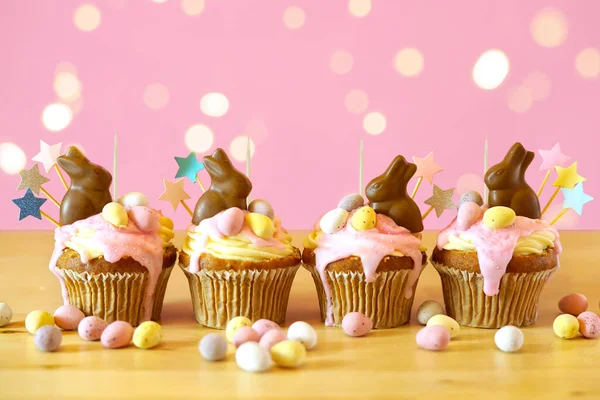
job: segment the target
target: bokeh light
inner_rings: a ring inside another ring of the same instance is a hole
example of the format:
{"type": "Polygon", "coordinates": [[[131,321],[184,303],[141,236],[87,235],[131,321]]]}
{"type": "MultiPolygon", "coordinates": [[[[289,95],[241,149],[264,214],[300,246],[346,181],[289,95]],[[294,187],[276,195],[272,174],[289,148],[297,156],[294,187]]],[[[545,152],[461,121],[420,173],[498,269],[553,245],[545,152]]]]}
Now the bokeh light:
{"type": "Polygon", "coordinates": [[[305,21],[305,13],[303,9],[299,7],[295,6],[290,6],[284,11],[283,16],[283,21],[286,27],[292,30],[298,29],[304,25],[305,21]]]}
{"type": "Polygon", "coordinates": [[[74,116],[80,113],[82,110],[84,106],[84,99],[82,95],[75,100],[70,102],[66,102],[71,111],[73,115],[74,116]]]}
{"type": "Polygon", "coordinates": [[[165,3],[169,0],[152,0],[154,3],[161,4],[165,3]]]}
{"type": "Polygon", "coordinates": [[[363,122],[363,127],[366,132],[372,135],[377,135],[382,133],[385,129],[387,124],[385,116],[379,112],[370,112],[364,117],[363,122]]]}
{"type": "Polygon", "coordinates": [[[424,65],[424,60],[423,56],[419,50],[415,48],[406,48],[397,52],[397,53],[394,59],[394,67],[397,72],[402,75],[408,77],[413,77],[418,75],[422,72],[424,65]]]}
{"type": "Polygon", "coordinates": [[[44,126],[49,130],[54,132],[63,130],[71,123],[72,119],[72,112],[70,108],[66,104],[58,103],[54,103],[45,107],[42,113],[42,121],[44,126]]]}
{"type": "Polygon", "coordinates": [[[214,136],[212,130],[208,126],[201,124],[196,124],[187,129],[185,136],[185,143],[188,148],[192,151],[197,153],[201,153],[205,152],[210,149],[212,145],[214,140],[214,136]]]}
{"type": "Polygon", "coordinates": [[[485,52],[481,55],[475,64],[473,70],[473,79],[477,86],[486,90],[492,90],[497,88],[505,79],[508,74],[510,67],[508,58],[501,50],[493,49],[485,52]]]}
{"type": "MultiPolygon", "coordinates": [[[[242,162],[246,162],[246,156],[248,144],[248,136],[238,136],[233,139],[230,145],[230,153],[233,158],[238,161],[242,162]]],[[[253,158],[255,151],[255,146],[254,142],[251,137],[249,142],[250,152],[250,157],[253,158]]]]}
{"type": "Polygon", "coordinates": [[[93,5],[89,4],[83,4],[76,9],[74,16],[74,22],[76,27],[80,30],[86,32],[90,32],[96,29],[100,25],[101,21],[101,14],[97,7],[93,5]]]}
{"type": "Polygon", "coordinates": [[[223,93],[211,92],[213,93],[208,93],[203,96],[200,102],[200,106],[201,110],[205,115],[213,117],[220,117],[224,116],[227,112],[229,108],[229,102],[227,97],[223,93]]]}
{"type": "Polygon", "coordinates": [[[531,89],[525,86],[518,86],[510,91],[508,98],[508,105],[509,109],[517,113],[522,113],[527,111],[530,109],[533,102],[533,98],[531,89]]]}
{"type": "Polygon", "coordinates": [[[73,101],[77,99],[81,94],[81,83],[75,74],[68,72],[61,72],[56,75],[54,82],[54,90],[58,97],[63,100],[67,102],[73,101]]]}
{"type": "Polygon", "coordinates": [[[330,67],[333,72],[340,75],[343,75],[348,73],[352,70],[354,62],[352,55],[348,52],[344,50],[336,50],[332,55],[330,59],[330,67]]]}
{"type": "Polygon", "coordinates": [[[25,154],[21,148],[15,144],[11,142],[0,143],[0,169],[7,174],[13,175],[18,173],[25,167],[27,159],[25,154]]]}
{"type": "Polygon", "coordinates": [[[578,74],[582,77],[588,79],[592,79],[597,78],[600,74],[600,50],[593,48],[586,48],[577,54],[575,61],[575,68],[578,74]]]}
{"type": "Polygon", "coordinates": [[[157,83],[153,83],[146,86],[143,93],[143,101],[145,105],[149,108],[153,110],[158,110],[165,107],[168,103],[170,99],[170,94],[168,88],[164,85],[157,83]]]}
{"type": "Polygon", "coordinates": [[[348,9],[351,15],[355,17],[360,18],[367,16],[370,12],[372,7],[371,0],[348,0],[348,9]]]}
{"type": "Polygon", "coordinates": [[[358,89],[351,89],[346,95],[344,101],[345,106],[348,111],[355,114],[360,114],[366,111],[369,103],[367,94],[363,91],[358,89]]]}
{"type": "Polygon", "coordinates": [[[181,7],[184,13],[189,16],[196,16],[202,13],[205,7],[205,0],[181,0],[181,7]]]}
{"type": "Polygon", "coordinates": [[[567,36],[568,28],[568,23],[561,11],[553,8],[545,8],[536,14],[531,23],[530,28],[532,36],[535,42],[544,47],[552,48],[558,46],[564,42],[567,36]]]}
{"type": "Polygon", "coordinates": [[[551,86],[550,82],[550,78],[544,73],[536,71],[529,74],[524,81],[522,85],[530,89],[533,100],[538,101],[545,100],[549,95],[551,86]]]}
{"type": "Polygon", "coordinates": [[[55,68],[55,72],[54,70],[55,75],[57,75],[61,73],[70,73],[74,75],[77,75],[77,71],[76,67],[72,64],[68,62],[59,62],[55,68]]]}

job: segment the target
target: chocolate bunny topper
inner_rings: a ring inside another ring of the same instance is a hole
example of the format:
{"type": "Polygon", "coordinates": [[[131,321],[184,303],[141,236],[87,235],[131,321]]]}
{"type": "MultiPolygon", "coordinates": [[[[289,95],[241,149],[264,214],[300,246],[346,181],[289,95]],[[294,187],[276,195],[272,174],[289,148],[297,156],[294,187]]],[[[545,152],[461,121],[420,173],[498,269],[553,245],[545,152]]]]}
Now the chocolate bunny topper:
{"type": "Polygon", "coordinates": [[[488,203],[490,207],[499,206],[505,206],[514,210],[517,216],[521,216],[533,219],[538,219],[541,217],[540,206],[538,197],[534,191],[525,181],[525,173],[534,158],[534,153],[526,150],[521,143],[516,142],[511,148],[503,160],[499,163],[491,167],[485,174],[485,182],[489,190],[488,203]]]}
{"type": "Polygon", "coordinates": [[[211,156],[207,156],[203,158],[204,165],[211,178],[211,184],[208,190],[201,196],[196,205],[192,222],[197,225],[204,219],[212,217],[220,212],[232,207],[236,207],[246,211],[247,207],[247,198],[252,189],[252,185],[247,176],[236,169],[233,165],[223,149],[219,148],[211,156]]]}
{"type": "Polygon", "coordinates": [[[60,225],[67,225],[100,213],[105,205],[113,200],[109,190],[112,179],[111,174],[101,166],[91,163],[77,147],[71,146],[64,155],[58,158],[57,162],[62,169],[69,175],[71,182],[70,187],[63,198],[61,203],[60,212],[60,225]]]}
{"type": "Polygon", "coordinates": [[[397,155],[384,173],[370,181],[366,189],[366,197],[369,199],[371,207],[377,212],[388,216],[394,220],[397,225],[404,227],[414,234],[423,230],[422,216],[419,208],[407,192],[407,185],[409,181],[415,173],[417,168],[415,164],[407,162],[403,156],[397,155]]]}

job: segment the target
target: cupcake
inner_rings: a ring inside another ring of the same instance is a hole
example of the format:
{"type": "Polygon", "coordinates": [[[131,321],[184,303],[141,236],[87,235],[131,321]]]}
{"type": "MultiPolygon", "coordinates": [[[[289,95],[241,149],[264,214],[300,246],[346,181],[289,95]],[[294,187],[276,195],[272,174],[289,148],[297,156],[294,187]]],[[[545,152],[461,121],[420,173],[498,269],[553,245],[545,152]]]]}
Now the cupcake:
{"type": "Polygon", "coordinates": [[[212,156],[204,157],[204,165],[211,178],[211,186],[198,201],[179,256],[179,265],[188,279],[195,316],[198,323],[213,328],[224,329],[229,320],[237,316],[245,316],[253,320],[268,319],[278,323],[284,323],[291,286],[301,260],[299,250],[292,246],[290,237],[268,202],[256,199],[247,206],[247,200],[252,188],[250,180],[233,166],[223,149],[217,149],[212,156]]]}
{"type": "Polygon", "coordinates": [[[421,241],[423,226],[421,212],[406,190],[407,184],[416,171],[416,164],[408,163],[403,156],[397,156],[385,172],[367,185],[366,195],[371,204],[365,206],[363,197],[359,194],[347,195],[340,203],[337,208],[328,212],[322,217],[304,243],[303,265],[312,274],[317,290],[322,318],[327,326],[340,326],[345,315],[351,312],[361,312],[370,318],[375,328],[393,328],[408,322],[414,297],[414,292],[422,270],[427,260],[421,241]]]}
{"type": "Polygon", "coordinates": [[[436,247],[432,255],[432,264],[440,275],[447,313],[461,325],[485,328],[499,328],[507,325],[526,326],[536,322],[539,298],[545,283],[558,268],[561,246],[558,232],[547,222],[541,219],[540,207],[538,197],[525,180],[525,173],[535,154],[526,150],[520,143],[515,143],[502,162],[490,168],[485,175],[485,182],[489,190],[488,205],[482,205],[481,196],[476,193],[463,193],[456,219],[439,234],[436,247]]]}
{"type": "Polygon", "coordinates": [[[145,195],[133,192],[121,197],[118,202],[112,202],[109,190],[112,177],[103,167],[93,164],[76,147],[70,147],[65,155],[58,158],[58,163],[71,179],[71,184],[61,203],[60,214],[60,227],[55,230],[55,246],[50,263],[50,268],[60,281],[64,303],[77,307],[87,315],[93,315],[110,322],[117,320],[127,321],[135,326],[146,320],[159,320],[168,279],[177,257],[176,249],[170,242],[173,237],[173,222],[148,206],[148,201],[145,195]]]}

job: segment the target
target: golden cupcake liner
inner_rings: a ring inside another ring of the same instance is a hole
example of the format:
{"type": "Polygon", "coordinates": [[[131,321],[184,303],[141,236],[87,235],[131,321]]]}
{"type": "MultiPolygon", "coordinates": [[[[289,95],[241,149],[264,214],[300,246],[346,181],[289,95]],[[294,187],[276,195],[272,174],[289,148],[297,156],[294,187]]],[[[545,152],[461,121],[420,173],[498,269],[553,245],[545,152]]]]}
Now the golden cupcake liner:
{"type": "Polygon", "coordinates": [[[234,270],[214,270],[202,269],[196,273],[190,273],[184,265],[179,264],[188,279],[195,316],[198,323],[211,328],[224,329],[228,321],[237,316],[245,316],[254,321],[260,319],[268,319],[280,324],[284,322],[291,288],[296,273],[300,265],[291,267],[270,269],[232,271],[234,270]]]}
{"type": "MultiPolygon", "coordinates": [[[[57,272],[63,277],[69,299],[70,304],[82,310],[86,316],[93,315],[103,319],[109,323],[118,320],[126,321],[135,326],[143,322],[144,314],[144,301],[149,277],[149,273],[93,273],[85,272],[81,273],[66,269],[57,268],[57,272]]],[[[163,268],[157,282],[152,305],[152,320],[159,321],[168,280],[173,267],[163,268]]]]}
{"type": "MultiPolygon", "coordinates": [[[[400,270],[379,272],[376,281],[371,283],[366,282],[364,272],[346,272],[326,271],[328,281],[331,289],[333,318],[334,325],[340,326],[345,315],[351,312],[359,312],[369,317],[373,323],[374,328],[381,329],[397,327],[409,322],[414,296],[414,290],[418,283],[418,279],[413,286],[413,296],[405,298],[405,288],[413,269],[402,269],[400,270]]],[[[325,321],[327,314],[327,299],[321,278],[315,266],[305,264],[305,268],[311,272],[317,290],[322,320],[325,321]]]]}
{"type": "Polygon", "coordinates": [[[537,318],[539,297],[546,282],[558,267],[538,272],[516,273],[505,273],[501,280],[499,293],[494,296],[488,296],[483,292],[484,281],[483,276],[479,273],[465,271],[437,263],[432,264],[440,275],[445,305],[448,316],[452,317],[461,325],[482,328],[500,328],[507,325],[513,325],[523,327],[533,324],[537,318]]]}

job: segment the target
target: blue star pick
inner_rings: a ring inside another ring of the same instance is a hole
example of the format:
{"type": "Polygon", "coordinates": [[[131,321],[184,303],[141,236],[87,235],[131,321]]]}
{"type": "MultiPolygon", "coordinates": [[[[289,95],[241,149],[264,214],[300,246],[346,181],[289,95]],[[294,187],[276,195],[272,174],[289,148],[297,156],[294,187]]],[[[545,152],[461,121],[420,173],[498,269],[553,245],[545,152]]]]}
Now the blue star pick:
{"type": "Polygon", "coordinates": [[[41,206],[45,203],[47,199],[40,198],[35,196],[31,190],[32,189],[27,189],[25,195],[21,198],[13,199],[12,202],[18,206],[20,210],[19,221],[29,216],[32,216],[36,218],[41,220],[42,218],[40,211],[41,206]]]}
{"type": "Polygon", "coordinates": [[[197,178],[196,174],[204,168],[204,164],[198,161],[194,152],[192,152],[186,157],[174,157],[179,167],[177,172],[175,178],[186,177],[192,181],[192,182],[196,182],[197,178]]]}
{"type": "Polygon", "coordinates": [[[590,196],[584,192],[583,183],[579,183],[572,189],[562,188],[561,190],[564,196],[564,201],[562,205],[562,209],[570,208],[574,210],[577,214],[581,216],[583,211],[583,206],[594,199],[592,196],[590,196]]]}

